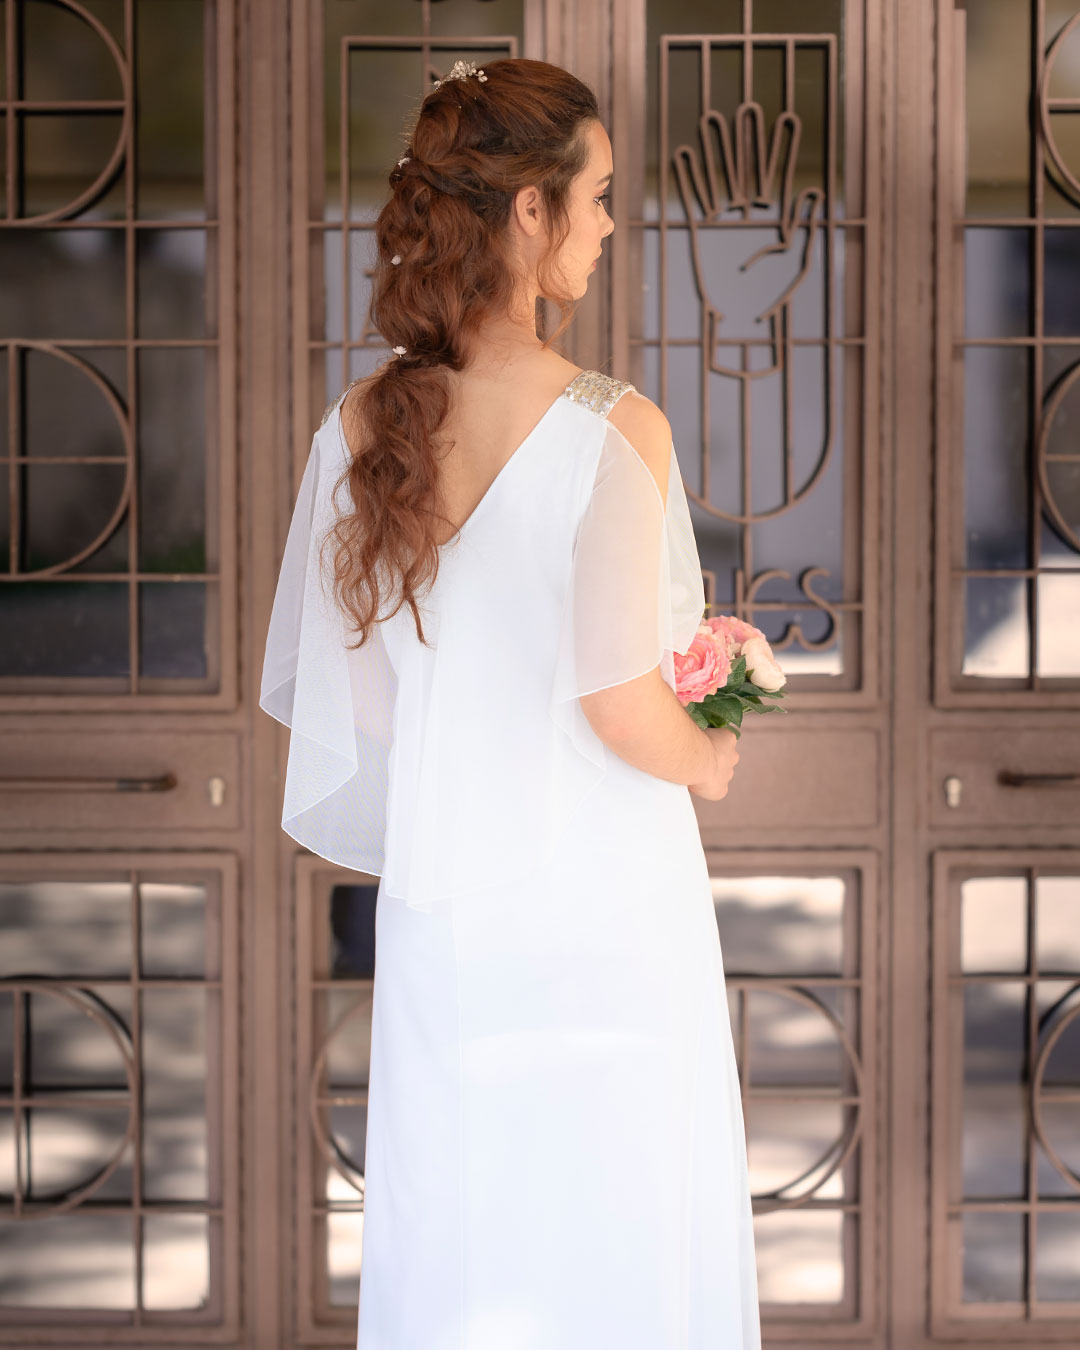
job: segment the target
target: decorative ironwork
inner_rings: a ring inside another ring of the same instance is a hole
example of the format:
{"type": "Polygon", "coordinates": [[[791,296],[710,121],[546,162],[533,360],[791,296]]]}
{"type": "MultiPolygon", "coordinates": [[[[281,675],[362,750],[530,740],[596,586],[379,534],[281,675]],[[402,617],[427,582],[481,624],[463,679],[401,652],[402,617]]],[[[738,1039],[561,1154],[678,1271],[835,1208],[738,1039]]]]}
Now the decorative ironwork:
{"type": "MultiPolygon", "coordinates": [[[[1068,1165],[1050,1139],[1044,1116],[1044,1101],[1080,1106],[1080,1082],[1071,1088],[1047,1087],[1045,1082],[1048,1065],[1052,1053],[1068,1029],[1080,1019],[1080,978],[1055,1005],[1055,1012],[1072,1002],[1072,1007],[1057,1019],[1043,1041],[1035,1062],[1031,1078],[1030,1103],[1032,1126],[1036,1139],[1061,1177],[1080,1192],[1080,1170],[1068,1165]]],[[[1080,889],[1080,876],[1076,881],[1080,889]]]]}
{"type": "Polygon", "coordinates": [[[215,61],[202,45],[213,42],[218,5],[202,0],[190,11],[198,48],[180,48],[172,74],[178,96],[203,99],[202,116],[184,117],[186,142],[174,133],[173,158],[198,153],[202,181],[177,176],[163,195],[153,162],[157,144],[140,143],[140,122],[155,116],[147,75],[163,48],[152,40],[170,13],[154,7],[138,19],[143,42],[136,47],[135,0],[104,9],[74,0],[2,0],[7,72],[0,104],[6,148],[0,238],[6,277],[0,377],[7,384],[3,519],[5,564],[0,570],[0,622],[18,637],[0,655],[0,698],[15,708],[25,694],[48,694],[58,708],[149,702],[156,706],[226,706],[234,698],[233,662],[221,659],[235,632],[235,538],[230,522],[232,469],[226,462],[234,438],[218,435],[223,406],[215,387],[222,330],[231,331],[232,290],[217,280],[221,245],[231,239],[232,219],[216,217],[219,181],[228,204],[231,165],[208,150],[217,135],[215,61]],[[70,78],[94,89],[94,97],[27,97],[24,91],[41,85],[46,65],[49,89],[70,78]],[[114,122],[117,134],[94,160],[87,133],[114,122]],[[90,183],[68,193],[65,182],[85,169],[90,183]],[[81,621],[86,637],[74,645],[69,634],[81,621]],[[205,458],[202,467],[191,459],[185,439],[205,458]],[[48,125],[48,138],[30,134],[48,125]]]}
{"type": "Polygon", "coordinates": [[[875,1281],[872,1235],[878,1222],[874,1181],[879,1062],[874,956],[876,949],[876,861],[872,853],[837,855],[788,851],[782,860],[741,849],[718,854],[710,867],[746,1131],[758,1255],[760,1295],[768,1323],[786,1325],[792,1305],[813,1302],[836,1325],[872,1324],[875,1281]],[[798,1232],[817,1233],[812,1277],[806,1269],[798,1232]],[[799,1291],[809,1279],[818,1291],[800,1298],[799,1291]]]}
{"type": "MultiPolygon", "coordinates": [[[[770,33],[756,16],[753,0],[744,0],[742,32],[660,36],[657,219],[631,220],[631,227],[657,236],[658,315],[630,342],[656,373],[650,380],[635,369],[635,381],[669,411],[683,460],[687,492],[701,516],[736,526],[730,537],[701,529],[709,605],[763,624],[796,681],[817,675],[842,676],[848,688],[858,679],[853,638],[868,642],[852,548],[842,547],[844,574],[822,562],[804,567],[777,599],[761,598],[769,583],[792,581],[791,568],[756,566],[755,554],[766,547],[758,526],[806,504],[831,472],[845,400],[835,398],[838,379],[862,380],[866,337],[852,318],[851,297],[864,291],[861,244],[871,223],[859,214],[860,165],[846,163],[848,199],[842,211],[838,192],[839,32],[770,33]],[[699,336],[689,338],[671,305],[683,305],[688,269],[699,307],[699,336]],[[685,104],[697,86],[696,143],[670,144],[672,124],[688,119],[685,104]],[[718,473],[726,451],[716,435],[714,403],[731,410],[734,454],[718,473]],[[671,396],[673,354],[695,347],[701,362],[694,373],[682,362],[679,398],[671,396]],[[796,63],[812,54],[820,64],[823,86],[796,80],[796,63]],[[795,384],[811,377],[799,364],[811,357],[820,413],[795,384]],[[797,99],[820,100],[820,117],[811,128],[796,105],[797,99]],[[717,64],[731,56],[740,74],[721,88],[717,64]],[[776,483],[772,502],[755,500],[754,480],[776,483]],[[854,241],[844,269],[836,271],[841,232],[854,241]],[[826,620],[821,636],[807,636],[803,614],[826,620]],[[761,74],[765,57],[776,57],[775,86],[761,74]],[[768,614],[788,619],[781,632],[770,630],[768,614]],[[682,216],[670,213],[672,176],[682,216]],[[838,292],[845,300],[841,324],[834,314],[838,292]],[[813,589],[815,577],[833,592],[826,598],[813,589]],[[797,423],[793,411],[800,398],[803,411],[797,423]]],[[[842,475],[857,482],[862,438],[849,419],[842,475]]],[[[847,496],[836,498],[843,533],[854,535],[866,519],[849,513],[847,496]]]]}
{"type": "Polygon", "coordinates": [[[939,600],[935,700],[942,706],[989,706],[1020,694],[1026,707],[1074,707],[1080,683],[1080,653],[1072,617],[1080,600],[1080,521],[1070,519],[1064,494],[1072,493],[1080,455],[1073,446],[1067,421],[1075,412],[1080,365],[1070,353],[1080,338],[1060,280],[1072,272],[1055,273],[1052,248],[1074,238],[1080,204],[1080,179],[1068,161],[1060,121],[1080,113],[1080,97],[1050,92],[1076,78],[1063,52],[1080,42],[1080,13],[1062,23],[1045,0],[1029,0],[1008,17],[1019,44],[998,24],[992,42],[981,29],[971,48],[971,59],[1007,78],[1029,92],[1030,137],[989,169],[979,107],[965,111],[968,13],[957,4],[948,13],[957,69],[964,76],[956,92],[957,122],[944,160],[953,177],[951,231],[943,231],[939,261],[941,294],[957,297],[949,315],[951,351],[943,353],[951,421],[951,461],[940,468],[951,509],[942,512],[938,534],[939,600]],[[1028,207],[1022,215],[1011,204],[995,211],[1004,185],[1028,207]],[[988,205],[980,214],[965,204],[979,191],[988,205]],[[1026,417],[1006,409],[1008,398],[1022,398],[1026,417]],[[1019,358],[1006,368],[1000,363],[1012,353],[1019,358]],[[980,284],[992,268],[993,283],[980,284]],[[999,365],[986,366],[994,351],[999,365]]]}
{"type": "Polygon", "coordinates": [[[1080,949],[1076,942],[1075,914],[1080,911],[1080,873],[1070,852],[1045,852],[1036,859],[1014,850],[989,863],[980,853],[944,850],[935,858],[935,929],[934,1020],[943,1030],[933,1043],[935,1206],[935,1304],[940,1326],[982,1321],[991,1310],[998,1322],[1023,1325],[1026,1344],[1042,1331],[1050,1336],[1080,1319],[1080,1282],[1062,1221],[1080,1231],[1080,1171],[1062,1154],[1076,1155],[1076,1135],[1059,1116],[1052,1126],[1046,1110],[1080,1106],[1080,1085],[1075,1052],[1080,1015],[1080,949]]]}
{"type": "Polygon", "coordinates": [[[51,0],[87,25],[102,43],[115,67],[122,90],[120,99],[24,99],[17,95],[18,58],[12,47],[18,30],[18,10],[33,0],[4,0],[4,21],[9,48],[5,96],[0,102],[5,115],[6,197],[5,223],[32,226],[72,219],[85,208],[93,205],[110,185],[125,156],[131,137],[133,110],[132,72],[128,60],[108,29],[94,13],[74,0],[51,0]],[[106,162],[86,189],[61,206],[28,216],[20,210],[20,186],[23,166],[22,141],[18,130],[19,114],[92,113],[118,112],[121,120],[116,140],[106,162]]]}
{"type": "MultiPolygon", "coordinates": [[[[519,40],[516,34],[501,36],[466,34],[443,38],[432,34],[430,0],[422,0],[421,31],[418,35],[345,34],[340,37],[337,92],[339,215],[335,215],[329,203],[318,202],[324,213],[307,221],[316,258],[323,252],[327,232],[340,230],[340,269],[332,284],[334,291],[333,310],[340,308],[342,330],[340,342],[333,340],[318,320],[309,342],[312,353],[340,352],[339,374],[333,375],[325,369],[325,394],[314,396],[312,406],[336,399],[349,383],[373,367],[374,362],[361,362],[358,369],[354,354],[363,352],[386,353],[389,345],[371,324],[367,292],[357,298],[354,277],[358,274],[369,283],[374,272],[371,266],[358,267],[353,242],[366,249],[374,229],[374,214],[369,212],[367,218],[354,216],[354,181],[357,175],[351,108],[356,94],[355,57],[377,52],[415,52],[418,59],[418,88],[421,98],[443,75],[435,63],[436,54],[471,50],[485,53],[488,60],[519,55],[519,40]]],[[[408,90],[399,90],[402,118],[410,105],[408,90]]],[[[312,317],[329,307],[321,296],[312,317]]],[[[392,158],[389,147],[385,150],[388,164],[392,158]]]]}
{"type": "Polygon", "coordinates": [[[324,1118],[331,1107],[362,1107],[366,1111],[368,1100],[367,1088],[346,1092],[323,1089],[327,1073],[327,1055],[332,1041],[355,1019],[366,1020],[367,1025],[360,1034],[370,1040],[373,988],[373,981],[366,982],[366,995],[353,1002],[337,1020],[320,1044],[311,1066],[309,1081],[309,1117],[315,1142],[325,1160],[359,1194],[361,1209],[365,1191],[363,1167],[350,1156],[347,1149],[335,1135],[324,1118]]]}
{"type": "Polygon", "coordinates": [[[739,993],[740,1025],[746,1028],[752,1015],[748,1006],[755,991],[766,990],[808,1008],[824,1019],[843,1054],[846,1069],[853,1081],[852,1091],[846,1092],[838,1088],[817,1089],[806,1086],[783,1088],[753,1086],[746,1035],[741,1036],[740,1074],[743,1104],[751,1137],[754,1099],[800,1102],[831,1102],[849,1110],[840,1133],[801,1174],[767,1192],[754,1192],[754,1213],[805,1206],[817,1197],[830,1179],[838,1174],[852,1156],[863,1135],[863,1073],[859,1054],[842,1022],[817,994],[795,983],[758,977],[753,979],[734,975],[726,980],[728,989],[739,993]],[[807,1182],[802,1192],[795,1189],[807,1182]]]}
{"type": "Polygon", "coordinates": [[[11,1041],[0,1086],[0,1111],[9,1118],[5,1173],[13,1178],[12,1190],[0,1198],[8,1291],[21,1294],[4,1308],[6,1324],[14,1328],[24,1318],[38,1327],[77,1308],[83,1326],[109,1322],[117,1345],[168,1323],[171,1337],[204,1338],[209,1325],[228,1335],[238,1333],[237,1018],[235,869],[227,858],[160,854],[151,868],[113,854],[103,868],[100,855],[8,858],[0,882],[0,904],[12,921],[0,960],[0,1010],[11,1041]],[[32,1283],[16,1257],[16,1225],[29,1229],[60,1216],[97,1234],[98,1247],[86,1263],[76,1255],[78,1227],[50,1227],[44,1238],[24,1237],[44,1266],[32,1283]],[[179,1217],[200,1223],[179,1236],[166,1230],[179,1217]],[[172,1017],[179,997],[188,1016],[172,1017]],[[189,1276],[204,1265],[205,1283],[189,1276]],[[49,1252],[55,1252],[57,1274],[50,1272],[49,1252]]]}
{"type": "Polygon", "coordinates": [[[14,1192],[0,1197],[0,1211],[9,1206],[14,1219],[34,1219],[69,1211],[89,1199],[117,1169],[136,1133],[137,1119],[134,1103],[138,1093],[136,1061],[130,1032],[115,1011],[88,990],[62,982],[27,979],[0,979],[0,995],[9,994],[13,1000],[12,1041],[13,1063],[11,1096],[0,1095],[0,1108],[10,1108],[13,1114],[14,1160],[14,1192]],[[30,995],[57,998],[86,1016],[115,1043],[123,1068],[126,1086],[123,1094],[94,1095],[86,1091],[40,1093],[28,1088],[31,1078],[27,1065],[28,1001],[30,995]],[[112,1154],[88,1179],[54,1198],[31,1198],[30,1152],[23,1146],[29,1111],[53,1111],[74,1105],[81,1109],[115,1110],[119,1104],[127,1107],[127,1124],[112,1154]]]}

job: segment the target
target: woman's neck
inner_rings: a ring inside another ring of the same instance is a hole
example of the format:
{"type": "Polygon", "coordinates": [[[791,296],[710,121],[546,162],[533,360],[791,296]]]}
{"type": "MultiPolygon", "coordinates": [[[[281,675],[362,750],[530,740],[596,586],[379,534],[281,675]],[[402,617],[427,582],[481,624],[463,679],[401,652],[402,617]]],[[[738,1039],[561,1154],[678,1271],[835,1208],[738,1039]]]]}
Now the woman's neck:
{"type": "Polygon", "coordinates": [[[471,373],[494,374],[522,359],[531,357],[543,349],[543,341],[537,336],[535,319],[537,292],[531,291],[510,313],[487,323],[471,341],[468,368],[471,373]]]}

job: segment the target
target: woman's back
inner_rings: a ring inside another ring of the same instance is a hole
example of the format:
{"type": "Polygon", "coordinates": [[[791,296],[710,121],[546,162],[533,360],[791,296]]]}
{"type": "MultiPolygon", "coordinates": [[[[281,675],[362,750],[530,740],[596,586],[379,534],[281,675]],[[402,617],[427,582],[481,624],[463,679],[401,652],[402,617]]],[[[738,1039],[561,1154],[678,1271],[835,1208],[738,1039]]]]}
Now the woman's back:
{"type": "MultiPolygon", "coordinates": [[[[686,497],[672,445],[666,492],[609,415],[632,386],[596,371],[582,371],[553,399],[487,487],[452,542],[441,549],[437,575],[418,601],[426,641],[420,642],[412,613],[384,573],[381,619],[363,645],[349,648],[343,614],[333,601],[324,541],[337,512],[332,493],[349,458],[339,408],[332,408],[314,439],[287,545],[267,645],[261,705],[292,728],[282,827],[314,852],[358,870],[385,875],[385,888],[414,907],[429,908],[466,888],[494,885],[541,868],[585,794],[606,774],[630,771],[596,736],[579,699],[657,669],[674,689],[673,652],[687,649],[705,608],[702,580],[686,497]]],[[[645,775],[659,792],[687,789],[645,775]]]]}
{"type": "MultiPolygon", "coordinates": [[[[450,383],[452,404],[435,438],[439,456],[439,475],[444,514],[455,527],[466,520],[517,447],[524,441],[580,369],[553,352],[541,351],[501,362],[497,368],[483,372],[454,373],[450,383]]],[[[452,540],[453,532],[445,526],[439,536],[440,545],[452,540]]],[[[342,418],[348,430],[350,410],[346,399],[342,418]]]]}

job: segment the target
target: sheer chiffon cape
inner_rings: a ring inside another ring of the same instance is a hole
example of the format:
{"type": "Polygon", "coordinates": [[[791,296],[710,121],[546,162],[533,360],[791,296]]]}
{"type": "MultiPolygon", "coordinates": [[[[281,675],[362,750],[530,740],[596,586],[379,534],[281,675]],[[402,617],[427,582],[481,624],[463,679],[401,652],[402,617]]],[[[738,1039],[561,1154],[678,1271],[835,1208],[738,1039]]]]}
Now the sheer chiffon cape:
{"type": "Polygon", "coordinates": [[[411,612],[384,581],[379,622],[359,649],[332,594],[330,544],[320,567],[319,547],[342,503],[331,496],[349,455],[336,406],[314,436],[289,529],[268,631],[260,695],[261,708],[291,728],[282,813],[283,830],[313,852],[350,869],[383,877],[383,889],[416,909],[535,873],[547,863],[580,801],[603,779],[611,752],[596,735],[578,703],[580,696],[633,679],[656,668],[674,691],[673,652],[686,652],[704,613],[705,599],[696,543],[674,444],[669,456],[666,507],[655,478],[632,444],[607,418],[562,394],[508,460],[454,540],[441,550],[438,576],[420,601],[429,648],[418,641],[411,612]]]}

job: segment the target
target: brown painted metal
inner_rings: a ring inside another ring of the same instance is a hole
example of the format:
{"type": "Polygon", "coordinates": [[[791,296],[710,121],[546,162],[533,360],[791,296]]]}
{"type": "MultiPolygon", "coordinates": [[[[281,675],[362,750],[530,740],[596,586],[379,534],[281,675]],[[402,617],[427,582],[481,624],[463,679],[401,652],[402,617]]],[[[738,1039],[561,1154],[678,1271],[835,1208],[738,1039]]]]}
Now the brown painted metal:
{"type": "Polygon", "coordinates": [[[1052,114],[1074,110],[1076,100],[1050,98],[1048,85],[1056,62],[1080,15],[1067,21],[1048,44],[1046,0],[1025,0],[1031,23],[1034,65],[1030,70],[1017,63],[1016,80],[1030,85],[1033,120],[1030,144],[1031,216],[972,218],[966,212],[965,108],[966,6],[958,0],[951,0],[937,11],[941,44],[937,70],[948,78],[939,113],[938,143],[942,181],[935,262],[938,292],[954,301],[939,313],[937,378],[940,395],[937,407],[939,443],[949,450],[936,458],[937,496],[943,507],[937,521],[935,596],[936,626],[935,705],[944,708],[1011,709],[1022,691],[1026,709],[1080,710],[1080,673],[1069,679],[1039,676],[1036,658],[1039,634],[1038,577],[1052,570],[1040,564],[1039,524],[1043,513],[1054,520],[1066,540],[1080,551],[1080,542],[1063,517],[1048,480],[1047,463],[1076,459],[1076,455],[1051,454],[1046,445],[1053,420],[1072,384],[1071,375],[1041,407],[1046,347],[1076,345],[1080,338],[1045,334],[1045,234],[1048,224],[1055,229],[1080,223],[1048,213],[1046,198],[1047,168],[1052,163],[1080,206],[1080,187],[1065,163],[1054,136],[1052,114]],[[1034,566],[1024,568],[978,569],[964,565],[964,456],[963,392],[965,349],[983,346],[1029,351],[1033,408],[1029,411],[1033,445],[1032,479],[1027,526],[1034,566]],[[964,334],[964,227],[983,224],[1006,228],[1027,227],[1032,231],[1031,332],[1018,337],[972,338],[964,334]],[[1027,578],[1029,676],[991,681],[962,673],[964,581],[967,577],[1027,578]]]}
{"type": "Polygon", "coordinates": [[[199,851],[127,852],[116,848],[107,854],[75,851],[28,852],[0,857],[0,881],[66,880],[73,883],[116,881],[130,886],[131,962],[126,976],[0,977],[0,1001],[10,1004],[12,1015],[13,1093],[0,1098],[0,1109],[13,1113],[14,1192],[0,1199],[0,1216],[28,1224],[88,1207],[94,1214],[123,1217],[131,1220],[136,1291],[142,1284],[142,1236],[144,1223],[155,1215],[206,1215],[210,1242],[209,1300],[201,1309],[169,1312],[146,1308],[138,1296],[131,1310],[6,1310],[0,1325],[0,1344],[70,1344],[74,1328],[80,1345],[152,1345],[179,1338],[200,1343],[236,1341],[240,1333],[241,1248],[239,1176],[242,1116],[240,1090],[239,873],[236,857],[226,853],[199,851]],[[183,988],[206,992],[207,1196],[201,1200],[149,1198],[143,1195],[142,1156],[144,1101],[151,1070],[145,1063],[141,1027],[142,992],[183,988]],[[75,1089],[35,1093],[27,1090],[26,1005],[30,998],[56,1000],[86,1017],[118,1054],[126,1083],[122,1093],[75,1089]],[[24,1152],[22,1124],[27,1112],[115,1111],[119,1104],[126,1112],[126,1127],[104,1163],[60,1198],[32,1196],[33,1159],[24,1152]],[[141,884],[199,880],[207,889],[205,973],[201,979],[144,975],[140,953],[141,884]],[[131,1200],[94,1198],[127,1156],[131,1166],[131,1200]]]}
{"type": "Polygon", "coordinates": [[[208,6],[207,36],[218,76],[207,144],[206,216],[193,222],[139,219],[136,209],[136,110],[130,53],[134,50],[135,0],[123,0],[121,42],[80,0],[58,0],[104,46],[118,75],[122,99],[26,100],[16,96],[21,87],[17,11],[23,0],[4,0],[6,98],[0,100],[6,135],[6,208],[0,229],[117,230],[124,238],[124,335],[122,339],[72,338],[62,331],[45,339],[3,334],[9,396],[7,412],[9,556],[0,581],[38,584],[124,581],[127,590],[128,676],[124,678],[1,679],[0,716],[7,711],[102,711],[136,706],[151,711],[173,709],[221,711],[237,707],[237,521],[235,439],[235,193],[236,171],[231,0],[208,6]],[[28,571],[18,568],[22,498],[19,464],[100,464],[112,458],[92,455],[18,455],[24,423],[18,374],[20,352],[34,350],[77,368],[112,409],[124,448],[125,478],[109,520],[93,541],[58,564],[28,571]],[[150,573],[139,570],[138,352],[184,347],[203,349],[216,355],[219,394],[208,391],[207,441],[213,452],[207,472],[206,572],[150,573]],[[122,113],[117,139],[109,157],[88,186],[59,208],[29,216],[17,212],[22,153],[16,115],[28,112],[82,113],[91,116],[113,110],[122,113]],[[202,339],[146,338],[138,335],[136,316],[136,241],[154,230],[205,229],[207,238],[207,291],[213,335],[202,339]],[[206,679],[150,679],[140,675],[139,585],[143,582],[206,582],[207,672],[206,679]],[[116,532],[123,522],[128,528],[128,567],[113,573],[74,569],[116,532]],[[128,396],[122,401],[100,374],[77,355],[80,350],[118,349],[124,355],[128,396]],[[124,211],[120,220],[77,219],[105,192],[116,173],[123,179],[124,211]]]}
{"type": "MultiPolygon", "coordinates": [[[[819,1012],[818,985],[841,997],[842,1014],[824,1014],[848,1066],[833,1096],[846,1113],[830,1164],[841,1195],[781,1190],[757,1197],[756,1209],[841,1213],[846,1295],[838,1306],[784,1304],[764,1309],[767,1344],[921,1347],[956,1343],[1020,1347],[1076,1340],[1080,1311],[1039,1306],[1028,1256],[1024,1302],[986,1312],[958,1300],[957,1105],[964,1060],[955,1018],[958,883],[988,867],[1080,869],[1074,776],[1080,769],[1077,691],[1037,679],[993,692],[957,675],[962,533],[962,233],[964,209],[964,12],[954,0],[847,0],[843,43],[816,32],[752,32],[753,3],[742,0],[734,32],[664,34],[664,3],[639,1],[572,6],[526,3],[519,51],[567,64],[597,88],[615,152],[613,248],[563,345],[576,361],[645,383],[639,307],[646,235],[687,229],[686,222],[645,220],[646,87],[678,44],[727,45],[748,73],[752,48],[772,44],[789,64],[802,43],[827,53],[831,115],[843,108],[844,143],[835,145],[827,201],[842,162],[848,215],[822,223],[830,240],[845,234],[847,273],[823,346],[845,368],[843,512],[845,595],[823,607],[813,596],[813,555],[802,580],[806,611],[824,607],[847,629],[841,678],[800,677],[788,703],[793,716],[763,720],[745,740],[738,787],[722,804],[696,802],[712,875],[842,876],[847,890],[841,975],[727,973],[735,1004],[752,1018],[755,998],[770,992],[819,1012]]],[[[326,390],[326,365],[375,344],[368,330],[326,337],[322,242],[340,223],[323,219],[323,0],[220,1],[208,32],[216,84],[208,231],[216,236],[217,339],[202,342],[219,360],[217,556],[206,576],[221,578],[220,671],[207,691],[0,690],[0,789],[7,783],[0,823],[0,875],[91,877],[203,870],[222,876],[222,1009],[217,1116],[222,1202],[198,1207],[223,1225],[210,1257],[219,1300],[206,1318],[146,1316],[139,1327],[80,1317],[80,1340],[107,1343],[351,1344],[354,1314],[330,1304],[325,1235],[327,1176],[357,1187],[329,1134],[324,1068],[332,1028],[319,1022],[327,932],[316,925],[330,886],[363,879],[301,852],[279,829],[285,733],[255,706],[262,648],[288,517],[326,390]],[[175,789],[115,796],[94,784],[173,777],[175,789]]],[[[130,185],[121,221],[94,222],[50,214],[45,230],[118,229],[124,237],[128,373],[144,340],[133,337],[134,232],[177,222],[134,222],[130,185]]],[[[7,227],[16,228],[14,113],[36,108],[14,96],[15,0],[5,0],[7,227]]],[[[1069,175],[1046,130],[1067,102],[1048,95],[1045,19],[1039,16],[1035,156],[1069,175]]],[[[807,1099],[803,1088],[776,1090],[756,1079],[746,1016],[736,1036],[750,1131],[756,1103],[807,1099]]],[[[1050,1051],[1029,1024],[1031,1130],[1053,1152],[1043,1115],[1050,1051]]],[[[434,66],[482,40],[432,37],[433,4],[418,0],[420,31],[404,41],[434,66]]],[[[762,600],[741,510],[738,602],[748,616],[780,607],[762,600]]],[[[47,340],[6,335],[8,358],[33,345],[73,364],[99,340],[67,341],[60,332],[47,340]]],[[[73,1316],[28,1316],[35,1343],[69,1343],[73,1316]]],[[[130,509],[138,470],[133,407],[121,409],[130,509]]],[[[352,51],[401,41],[353,32],[336,50],[340,69],[352,51]]],[[[1049,508],[1047,409],[1033,464],[1049,508]]],[[[124,115],[120,157],[129,166],[134,112],[129,94],[109,106],[124,115]]],[[[1042,352],[1042,310],[1026,338],[970,340],[1042,352]]],[[[365,982],[356,982],[357,1007],[339,1034],[363,1037],[365,982]]],[[[1045,228],[1041,195],[1032,216],[993,222],[1045,228]]],[[[133,37],[134,0],[126,0],[121,60],[133,37]]],[[[31,1331],[0,1325],[0,1344],[25,1342],[31,1331]]],[[[56,984],[57,996],[79,998],[77,979],[56,984]]],[[[126,576],[131,604],[139,577],[132,558],[126,576]]],[[[10,1108],[29,1106],[18,1077],[10,1108]]],[[[17,400],[10,401],[9,432],[19,433],[17,400]]],[[[91,112],[89,100],[70,100],[65,112],[91,112]]],[[[749,422],[742,465],[754,462],[749,422]]],[[[1068,1159],[1050,1158],[1067,1181],[1068,1159]]]]}
{"type": "MultiPolygon", "coordinates": [[[[1075,1344],[1080,1318],[1080,1301],[1041,1301],[1037,1294],[1037,1233],[1040,1214],[1080,1215],[1080,1179],[1058,1156],[1044,1126],[1043,1107],[1050,1094],[1045,1079],[1048,1059],[1062,1033],[1076,1020],[1076,1009],[1062,1017],[1050,1035],[1042,1039],[1036,1016],[1035,996],[1041,980],[1059,981],[1063,972],[1041,972],[1033,941],[1036,908],[1035,887],[1040,876],[1067,876],[1080,886],[1080,858],[1076,849],[1035,851],[1018,847],[998,850],[992,858],[984,851],[947,848],[934,852],[933,877],[936,906],[934,924],[933,1013],[938,1030],[933,1043],[933,1298],[932,1325],[936,1336],[992,1345],[1075,1344]],[[963,994],[967,985],[1003,981],[1026,989],[1026,1077],[1024,1083],[1028,1128],[1025,1143],[1025,1196],[972,1199],[964,1195],[961,1122],[965,1059],[963,994]],[[1001,975],[964,973],[960,958],[960,883],[969,876],[1018,876],[1026,879],[1028,951],[1022,970],[1001,975]],[[962,1220],[969,1213],[1017,1214],[1026,1218],[1026,1237],[1018,1257],[1024,1293],[1022,1301],[981,1304],[960,1301],[963,1260],[962,1220]],[[1072,1196],[1039,1197],[1037,1158],[1039,1150],[1073,1190],[1072,1196]]],[[[1052,1100],[1066,1104],[1080,1102],[1080,1084],[1073,1088],[1055,1087],[1052,1100]]],[[[1070,978],[1080,981],[1080,970],[1070,978]]]]}

